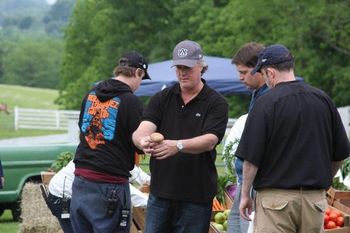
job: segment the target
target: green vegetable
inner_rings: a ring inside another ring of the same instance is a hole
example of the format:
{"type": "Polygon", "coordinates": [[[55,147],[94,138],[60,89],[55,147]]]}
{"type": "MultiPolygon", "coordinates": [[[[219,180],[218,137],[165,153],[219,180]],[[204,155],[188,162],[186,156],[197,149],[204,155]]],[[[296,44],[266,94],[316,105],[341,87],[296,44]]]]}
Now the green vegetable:
{"type": "Polygon", "coordinates": [[[62,152],[52,164],[50,168],[52,171],[57,172],[67,165],[72,159],[73,159],[74,155],[72,152],[68,151],[66,152],[62,152]]]}

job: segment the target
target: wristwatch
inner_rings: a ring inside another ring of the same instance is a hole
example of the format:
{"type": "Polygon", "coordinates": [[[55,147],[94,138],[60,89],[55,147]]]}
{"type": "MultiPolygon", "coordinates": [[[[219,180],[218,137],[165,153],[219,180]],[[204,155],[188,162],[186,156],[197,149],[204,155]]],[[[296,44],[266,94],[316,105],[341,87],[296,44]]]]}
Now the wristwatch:
{"type": "Polygon", "coordinates": [[[176,146],[180,153],[182,151],[184,147],[181,140],[178,140],[176,146]]]}

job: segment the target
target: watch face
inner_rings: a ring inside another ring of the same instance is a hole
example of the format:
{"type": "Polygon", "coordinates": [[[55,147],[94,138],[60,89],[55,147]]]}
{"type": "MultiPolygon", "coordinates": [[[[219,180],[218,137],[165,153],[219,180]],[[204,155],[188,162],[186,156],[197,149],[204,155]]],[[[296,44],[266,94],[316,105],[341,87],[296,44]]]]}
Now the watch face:
{"type": "Polygon", "coordinates": [[[178,141],[177,144],[177,148],[181,151],[183,149],[183,145],[181,141],[178,141]]]}

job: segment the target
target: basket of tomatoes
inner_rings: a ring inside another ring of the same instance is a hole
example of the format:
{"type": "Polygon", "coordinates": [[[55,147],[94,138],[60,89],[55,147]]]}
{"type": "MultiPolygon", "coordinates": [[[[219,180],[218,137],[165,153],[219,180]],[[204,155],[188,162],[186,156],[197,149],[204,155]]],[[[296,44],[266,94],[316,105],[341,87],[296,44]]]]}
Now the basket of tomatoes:
{"type": "Polygon", "coordinates": [[[324,219],[324,229],[328,232],[350,232],[349,221],[349,216],[347,215],[343,212],[331,206],[330,206],[325,210],[324,219]]]}

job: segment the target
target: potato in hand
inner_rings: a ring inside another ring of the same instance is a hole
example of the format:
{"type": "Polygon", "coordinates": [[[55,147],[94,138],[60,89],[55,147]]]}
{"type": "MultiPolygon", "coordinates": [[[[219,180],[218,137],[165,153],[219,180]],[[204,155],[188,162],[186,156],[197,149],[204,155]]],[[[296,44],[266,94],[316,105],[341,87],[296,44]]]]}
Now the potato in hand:
{"type": "Polygon", "coordinates": [[[159,143],[163,141],[164,140],[164,136],[160,133],[156,132],[154,134],[153,132],[150,136],[151,141],[154,142],[159,143]]]}

